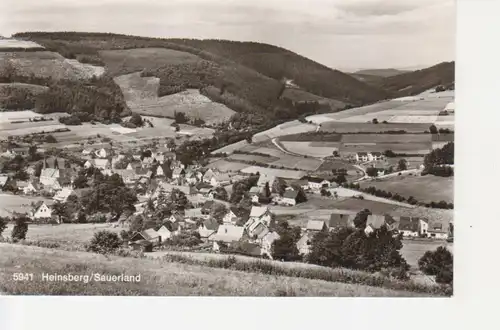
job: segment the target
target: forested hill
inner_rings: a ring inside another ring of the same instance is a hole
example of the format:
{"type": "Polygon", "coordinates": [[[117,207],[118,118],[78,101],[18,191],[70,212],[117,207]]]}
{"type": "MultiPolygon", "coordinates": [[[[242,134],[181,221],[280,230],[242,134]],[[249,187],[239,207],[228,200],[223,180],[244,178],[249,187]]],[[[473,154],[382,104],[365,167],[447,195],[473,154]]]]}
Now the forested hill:
{"type": "Polygon", "coordinates": [[[405,73],[389,77],[379,80],[375,83],[377,86],[386,90],[396,96],[408,96],[418,94],[435,87],[441,85],[445,88],[453,88],[455,80],[455,62],[444,62],[425,69],[405,73]]]}
{"type": "Polygon", "coordinates": [[[304,57],[282,48],[266,44],[251,42],[240,42],[221,40],[165,39],[140,37],[103,33],[55,32],[26,32],[14,35],[14,37],[32,40],[67,57],[86,55],[88,60],[93,58],[99,62],[97,51],[109,49],[125,49],[151,47],[162,47],[184,51],[200,56],[204,59],[219,63],[224,62],[231,62],[242,65],[270,78],[279,81],[284,78],[293,79],[296,84],[306,91],[320,96],[337,100],[353,105],[360,105],[374,102],[389,97],[386,92],[378,88],[361,82],[347,74],[329,68],[304,57]]]}

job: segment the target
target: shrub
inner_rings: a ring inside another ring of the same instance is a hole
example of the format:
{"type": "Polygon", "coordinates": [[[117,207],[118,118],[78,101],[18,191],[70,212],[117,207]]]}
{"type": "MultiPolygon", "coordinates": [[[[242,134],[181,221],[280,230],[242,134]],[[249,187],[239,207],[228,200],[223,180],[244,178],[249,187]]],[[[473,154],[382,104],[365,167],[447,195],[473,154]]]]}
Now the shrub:
{"type": "Polygon", "coordinates": [[[26,236],[28,229],[28,221],[29,219],[25,216],[20,216],[15,219],[15,224],[11,234],[11,236],[14,241],[23,240],[27,237],[26,236]]]}
{"type": "Polygon", "coordinates": [[[50,134],[45,137],[45,142],[48,143],[57,143],[57,142],[56,138],[52,135],[51,136],[50,134]]]}
{"type": "Polygon", "coordinates": [[[7,217],[0,217],[0,238],[2,234],[4,230],[5,230],[10,219],[7,217]]]}
{"type": "Polygon", "coordinates": [[[440,246],[434,251],[428,251],[419,259],[418,263],[419,267],[425,274],[430,275],[436,275],[436,282],[441,283],[452,283],[453,279],[453,255],[449,250],[442,246],[440,246]]]}
{"type": "Polygon", "coordinates": [[[87,247],[87,251],[96,253],[105,254],[109,254],[115,252],[122,244],[122,242],[116,233],[111,232],[105,230],[95,233],[93,238],[91,239],[90,243],[87,247]]]}

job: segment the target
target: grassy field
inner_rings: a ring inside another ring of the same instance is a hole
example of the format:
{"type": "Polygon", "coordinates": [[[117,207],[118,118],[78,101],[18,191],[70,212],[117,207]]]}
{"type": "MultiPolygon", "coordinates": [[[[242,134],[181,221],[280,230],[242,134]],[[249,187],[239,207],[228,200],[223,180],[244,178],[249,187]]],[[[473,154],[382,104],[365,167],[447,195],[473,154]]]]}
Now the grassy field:
{"type": "Polygon", "coordinates": [[[237,162],[229,161],[223,159],[219,159],[207,165],[208,168],[216,169],[223,172],[237,172],[248,167],[248,164],[241,163],[237,162]]]}
{"type": "Polygon", "coordinates": [[[418,260],[423,256],[426,251],[432,251],[436,250],[440,246],[444,246],[448,249],[453,253],[453,243],[448,243],[445,241],[436,240],[432,241],[403,240],[403,248],[401,249],[401,253],[408,263],[414,268],[418,268],[418,260]]]}
{"type": "Polygon", "coordinates": [[[293,277],[270,275],[223,269],[158,260],[127,258],[112,256],[108,257],[84,252],[68,252],[28,246],[4,244],[0,243],[0,282],[0,292],[15,295],[113,295],[176,296],[284,296],[407,296],[430,295],[361,285],[347,284],[293,277]],[[85,275],[97,274],[106,275],[140,275],[140,282],[109,282],[93,281],[51,282],[42,280],[41,273],[85,275]],[[34,281],[14,281],[12,274],[20,272],[34,274],[34,281]]]}
{"type": "Polygon", "coordinates": [[[333,142],[324,142],[324,146],[321,142],[298,142],[284,141],[280,141],[281,145],[287,150],[293,153],[314,157],[322,158],[325,157],[332,156],[334,150],[338,151],[340,144],[333,142]]]}
{"type": "Polygon", "coordinates": [[[197,56],[189,53],[163,48],[137,48],[139,49],[116,50],[107,50],[99,52],[101,59],[105,62],[106,66],[110,73],[114,75],[126,72],[143,71],[141,70],[156,69],[168,65],[190,63],[196,63],[202,59],[197,56]]]}
{"type": "Polygon", "coordinates": [[[453,202],[453,188],[454,182],[453,177],[448,177],[448,178],[429,175],[423,176],[416,176],[402,175],[384,179],[377,179],[370,182],[363,182],[359,185],[364,188],[371,186],[376,188],[394,193],[398,193],[407,198],[411,196],[422,202],[429,202],[433,201],[438,202],[442,200],[449,202],[453,202]]]}
{"type": "Polygon", "coordinates": [[[6,210],[10,212],[28,212],[31,204],[39,201],[43,201],[50,205],[53,200],[42,197],[33,197],[9,194],[0,192],[0,209],[6,210]]]}
{"type": "Polygon", "coordinates": [[[380,124],[366,123],[352,123],[336,121],[329,121],[321,124],[320,131],[325,132],[348,133],[373,133],[389,131],[394,130],[404,130],[409,133],[415,133],[424,132],[429,130],[429,124],[415,123],[389,123],[385,124],[379,123],[380,124]]]}
{"type": "Polygon", "coordinates": [[[159,78],[151,77],[141,77],[139,72],[119,76],[115,78],[115,82],[119,85],[123,93],[128,106],[132,111],[143,115],[147,115],[159,117],[169,117],[173,118],[175,112],[183,112],[191,118],[199,118],[208,123],[213,123],[226,120],[232,116],[235,112],[224,105],[212,101],[205,96],[200,94],[198,90],[190,89],[182,92],[161,97],[158,98],[159,78]]]}
{"type": "Polygon", "coordinates": [[[346,143],[361,143],[365,142],[380,143],[428,143],[432,141],[432,134],[343,134],[342,137],[341,142],[346,143]]]}
{"type": "Polygon", "coordinates": [[[302,123],[297,120],[293,120],[295,121],[288,122],[277,126],[265,131],[257,133],[252,138],[253,142],[260,142],[264,141],[278,137],[287,135],[303,133],[307,132],[311,132],[316,130],[316,125],[302,123]]]}
{"type": "Polygon", "coordinates": [[[303,171],[288,170],[269,168],[258,166],[250,166],[241,170],[241,172],[249,174],[254,174],[258,172],[261,174],[272,175],[279,177],[290,179],[299,179],[305,176],[307,172],[303,171]]]}
{"type": "Polygon", "coordinates": [[[228,157],[228,159],[234,160],[236,161],[240,160],[247,161],[252,161],[269,164],[279,160],[279,158],[278,157],[268,156],[255,155],[243,154],[239,154],[235,153],[228,157]]]}
{"type": "Polygon", "coordinates": [[[300,89],[294,88],[286,88],[282,95],[282,98],[289,99],[296,102],[307,102],[316,101],[322,104],[328,104],[334,112],[334,110],[342,109],[346,105],[343,102],[319,96],[300,89]]]}
{"type": "MultiPolygon", "coordinates": [[[[82,249],[84,244],[89,242],[95,233],[101,230],[105,230],[118,233],[125,228],[119,227],[113,227],[112,225],[104,223],[105,224],[62,224],[58,225],[30,224],[28,228],[26,239],[32,241],[43,241],[49,243],[58,243],[66,247],[70,247],[76,249],[82,249]]],[[[3,233],[2,236],[9,238],[14,224],[9,224],[7,228],[3,233]]]]}
{"type": "Polygon", "coordinates": [[[27,48],[25,49],[34,48],[42,48],[42,46],[37,43],[30,41],[11,39],[0,39],[0,52],[2,48],[27,48]]]}

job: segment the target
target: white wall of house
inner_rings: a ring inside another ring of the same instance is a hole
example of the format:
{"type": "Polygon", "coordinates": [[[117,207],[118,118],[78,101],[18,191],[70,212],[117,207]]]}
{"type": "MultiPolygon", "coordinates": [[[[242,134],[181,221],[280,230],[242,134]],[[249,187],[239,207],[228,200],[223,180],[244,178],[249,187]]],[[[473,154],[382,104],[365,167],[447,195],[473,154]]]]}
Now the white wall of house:
{"type": "Polygon", "coordinates": [[[296,204],[296,200],[291,198],[283,198],[281,201],[282,204],[290,205],[291,206],[295,206],[296,204]]]}
{"type": "Polygon", "coordinates": [[[50,218],[52,215],[52,211],[46,204],[42,204],[38,209],[33,215],[34,220],[35,219],[50,218]]]}

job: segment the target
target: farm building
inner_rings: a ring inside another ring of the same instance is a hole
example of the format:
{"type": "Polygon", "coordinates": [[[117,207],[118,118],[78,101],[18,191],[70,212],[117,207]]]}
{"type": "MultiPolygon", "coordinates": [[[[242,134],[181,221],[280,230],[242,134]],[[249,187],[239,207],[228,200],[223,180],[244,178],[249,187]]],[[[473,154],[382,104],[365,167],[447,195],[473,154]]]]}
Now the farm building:
{"type": "Polygon", "coordinates": [[[215,219],[211,218],[204,221],[202,225],[199,226],[198,231],[202,240],[206,240],[208,239],[218,231],[219,225],[219,224],[215,219]]]}
{"type": "Polygon", "coordinates": [[[433,221],[431,220],[428,226],[428,230],[427,231],[428,237],[432,238],[441,239],[447,239],[449,234],[449,223],[443,222],[433,221]]]}
{"type": "Polygon", "coordinates": [[[427,220],[417,217],[400,216],[399,220],[399,224],[398,231],[405,237],[417,237],[421,235],[427,235],[428,228],[428,224],[427,220]]]}
{"type": "Polygon", "coordinates": [[[362,162],[373,161],[373,157],[371,153],[365,152],[359,152],[354,155],[356,161],[358,162],[362,162]]]}
{"type": "Polygon", "coordinates": [[[385,225],[385,221],[386,219],[385,215],[373,215],[373,214],[368,216],[366,224],[365,232],[366,236],[385,225]]]}
{"type": "Polygon", "coordinates": [[[220,249],[218,242],[228,243],[240,241],[243,237],[245,229],[242,227],[228,224],[219,225],[217,232],[213,235],[209,237],[209,240],[213,242],[213,251],[219,251],[220,249]]]}
{"type": "Polygon", "coordinates": [[[226,173],[220,173],[222,174],[217,174],[212,177],[210,181],[210,183],[213,187],[217,187],[230,184],[231,180],[229,175],[226,173]]]}
{"type": "Polygon", "coordinates": [[[300,254],[305,256],[309,254],[310,253],[310,249],[311,241],[314,235],[314,232],[307,232],[297,241],[296,245],[298,250],[300,254]]]}
{"type": "Polygon", "coordinates": [[[162,242],[166,241],[166,240],[171,238],[173,234],[169,229],[164,226],[161,226],[157,231],[157,233],[160,237],[160,242],[162,242]]]}
{"type": "Polygon", "coordinates": [[[161,236],[152,228],[139,232],[135,232],[130,239],[130,242],[133,242],[143,240],[148,241],[154,245],[157,245],[161,243],[161,236]]]}
{"type": "Polygon", "coordinates": [[[186,209],[185,211],[185,215],[184,220],[189,220],[194,221],[197,219],[205,218],[201,211],[203,209],[199,208],[195,208],[193,209],[186,209]]]}
{"type": "Polygon", "coordinates": [[[150,241],[143,239],[138,239],[140,240],[130,242],[129,245],[133,250],[139,250],[144,253],[145,252],[152,252],[153,250],[153,245],[150,241]]]}
{"type": "Polygon", "coordinates": [[[308,182],[308,188],[312,190],[319,190],[322,188],[329,188],[331,184],[330,181],[326,180],[322,178],[314,177],[304,177],[303,179],[307,180],[308,182]]]}

